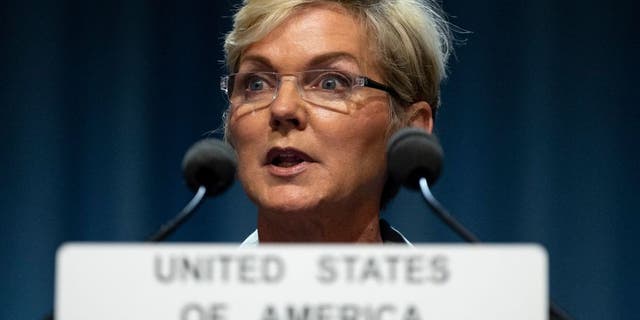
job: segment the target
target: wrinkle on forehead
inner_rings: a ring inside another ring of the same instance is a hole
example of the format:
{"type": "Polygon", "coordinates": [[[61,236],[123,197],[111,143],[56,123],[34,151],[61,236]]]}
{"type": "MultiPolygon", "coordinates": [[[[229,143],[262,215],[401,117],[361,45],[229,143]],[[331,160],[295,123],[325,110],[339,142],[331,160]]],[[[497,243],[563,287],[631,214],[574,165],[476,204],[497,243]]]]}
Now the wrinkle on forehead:
{"type": "Polygon", "coordinates": [[[381,80],[380,69],[377,65],[378,60],[376,51],[365,24],[353,14],[337,4],[329,4],[325,3],[309,5],[299,8],[264,37],[246,48],[240,58],[239,69],[243,67],[247,58],[253,59],[257,56],[267,60],[272,68],[279,72],[297,72],[303,70],[289,70],[293,69],[302,69],[306,67],[302,60],[307,61],[315,57],[313,56],[342,52],[352,55],[355,59],[360,73],[371,77],[375,80],[381,80]],[[349,19],[340,19],[345,17],[349,19]]]}

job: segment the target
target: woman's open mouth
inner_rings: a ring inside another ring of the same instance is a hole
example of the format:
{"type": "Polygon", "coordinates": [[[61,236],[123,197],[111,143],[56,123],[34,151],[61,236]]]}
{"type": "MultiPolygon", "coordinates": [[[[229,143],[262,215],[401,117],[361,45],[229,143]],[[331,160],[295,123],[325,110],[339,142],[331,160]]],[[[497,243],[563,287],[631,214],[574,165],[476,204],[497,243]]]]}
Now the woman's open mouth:
{"type": "Polygon", "coordinates": [[[312,158],[303,152],[293,148],[271,148],[267,154],[266,161],[266,165],[270,167],[270,171],[276,175],[281,176],[288,176],[300,173],[306,168],[306,164],[313,162],[315,162],[312,158]]]}

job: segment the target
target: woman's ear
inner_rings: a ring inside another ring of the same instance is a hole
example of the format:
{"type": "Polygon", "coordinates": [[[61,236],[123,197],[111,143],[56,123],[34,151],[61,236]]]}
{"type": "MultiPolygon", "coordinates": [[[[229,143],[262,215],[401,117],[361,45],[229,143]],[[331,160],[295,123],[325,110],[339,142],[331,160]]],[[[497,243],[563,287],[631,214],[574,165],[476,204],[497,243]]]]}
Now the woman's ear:
{"type": "Polygon", "coordinates": [[[411,106],[409,106],[407,114],[408,118],[408,125],[412,127],[416,127],[421,128],[430,133],[432,133],[433,127],[433,116],[431,106],[427,102],[423,101],[413,103],[411,106]]]}

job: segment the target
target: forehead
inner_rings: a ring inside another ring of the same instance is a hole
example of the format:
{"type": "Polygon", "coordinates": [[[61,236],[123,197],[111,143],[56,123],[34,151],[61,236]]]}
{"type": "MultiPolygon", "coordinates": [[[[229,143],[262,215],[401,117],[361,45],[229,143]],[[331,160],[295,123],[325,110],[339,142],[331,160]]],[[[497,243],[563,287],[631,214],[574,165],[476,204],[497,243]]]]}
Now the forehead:
{"type": "Polygon", "coordinates": [[[240,71],[249,65],[264,64],[278,72],[292,72],[301,71],[310,67],[315,63],[323,60],[318,57],[328,57],[326,63],[345,64],[362,72],[376,68],[373,64],[375,55],[364,27],[355,17],[339,6],[324,6],[302,7],[296,10],[280,24],[259,41],[251,45],[244,51],[240,60],[240,71]]]}

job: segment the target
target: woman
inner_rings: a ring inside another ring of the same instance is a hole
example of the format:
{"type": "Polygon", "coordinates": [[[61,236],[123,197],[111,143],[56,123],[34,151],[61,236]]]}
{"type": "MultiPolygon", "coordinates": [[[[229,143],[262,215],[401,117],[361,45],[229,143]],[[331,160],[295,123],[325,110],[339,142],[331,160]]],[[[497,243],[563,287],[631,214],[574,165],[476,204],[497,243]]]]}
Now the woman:
{"type": "Polygon", "coordinates": [[[449,48],[449,32],[434,3],[406,0],[353,1],[247,0],[234,17],[234,27],[225,40],[226,63],[231,75],[222,78],[222,89],[228,93],[230,106],[225,116],[225,134],[238,154],[238,176],[248,196],[258,206],[258,229],[245,243],[266,242],[379,242],[405,239],[379,220],[380,209],[385,200],[386,163],[385,154],[388,137],[399,128],[412,125],[431,132],[435,113],[439,102],[439,84],[443,77],[449,48]]]}

